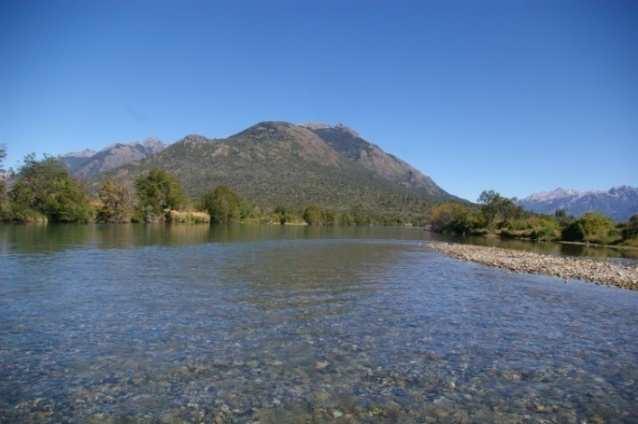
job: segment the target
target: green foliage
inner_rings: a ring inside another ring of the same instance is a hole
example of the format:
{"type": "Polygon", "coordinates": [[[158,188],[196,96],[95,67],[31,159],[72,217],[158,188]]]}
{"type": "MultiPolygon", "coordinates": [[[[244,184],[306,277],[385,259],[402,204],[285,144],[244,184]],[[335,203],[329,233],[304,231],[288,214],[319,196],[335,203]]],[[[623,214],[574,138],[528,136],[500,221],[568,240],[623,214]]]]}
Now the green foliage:
{"type": "Polygon", "coordinates": [[[511,200],[504,197],[492,190],[488,191],[483,191],[478,198],[478,202],[482,204],[481,208],[481,212],[488,226],[498,228],[505,227],[508,221],[520,218],[525,212],[511,200]]]}
{"type": "Polygon", "coordinates": [[[634,238],[638,238],[638,214],[632,216],[629,220],[623,227],[622,232],[622,236],[624,240],[628,240],[634,238]]]}
{"type": "Polygon", "coordinates": [[[469,234],[476,228],[480,227],[480,217],[472,210],[466,206],[456,202],[447,202],[438,205],[432,209],[430,217],[430,223],[433,231],[442,233],[460,235],[465,235],[469,234]]]}
{"type": "Polygon", "coordinates": [[[320,207],[316,205],[311,205],[306,207],[303,213],[303,218],[305,222],[309,225],[320,225],[324,222],[324,218],[323,213],[320,207]]]}
{"type": "Polygon", "coordinates": [[[98,196],[100,200],[101,204],[98,209],[96,218],[98,222],[107,223],[122,223],[131,221],[132,203],[132,199],[129,191],[124,185],[118,184],[115,180],[107,179],[102,184],[98,192],[98,196]]]}
{"type": "Polygon", "coordinates": [[[547,241],[556,240],[560,238],[561,232],[560,226],[558,222],[554,217],[538,215],[528,214],[527,215],[507,222],[507,227],[501,230],[501,235],[506,237],[525,238],[547,241]]]}
{"type": "Polygon", "coordinates": [[[42,221],[44,216],[50,222],[88,222],[92,216],[92,211],[83,187],[74,179],[70,176],[64,165],[55,158],[47,157],[38,161],[34,155],[28,155],[18,173],[16,181],[9,194],[10,202],[10,215],[13,220],[24,222],[42,221]]]}
{"type": "Polygon", "coordinates": [[[151,221],[159,218],[164,219],[167,213],[172,209],[179,209],[186,201],[181,185],[175,176],[163,170],[155,168],[149,171],[148,174],[138,177],[135,182],[135,186],[138,200],[138,213],[144,221],[151,221]]]}
{"type": "Polygon", "coordinates": [[[239,196],[231,189],[226,186],[218,186],[212,191],[205,194],[202,199],[202,208],[208,212],[213,223],[228,223],[240,219],[241,215],[241,204],[239,196]]]}
{"type": "Polygon", "coordinates": [[[567,241],[579,241],[605,244],[615,242],[618,238],[618,232],[614,222],[609,218],[599,213],[586,213],[580,218],[573,222],[563,229],[562,234],[562,238],[567,241]]]}
{"type": "Polygon", "coordinates": [[[168,216],[168,221],[172,223],[183,224],[206,224],[210,223],[210,215],[204,212],[190,211],[182,211],[170,210],[168,216]]]}

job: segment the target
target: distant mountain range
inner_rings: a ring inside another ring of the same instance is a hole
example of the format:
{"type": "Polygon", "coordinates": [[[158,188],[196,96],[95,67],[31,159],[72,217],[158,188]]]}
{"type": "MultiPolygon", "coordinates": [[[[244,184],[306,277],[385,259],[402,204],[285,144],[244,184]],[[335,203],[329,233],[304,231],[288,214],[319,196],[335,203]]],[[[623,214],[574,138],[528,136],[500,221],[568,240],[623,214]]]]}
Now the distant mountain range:
{"type": "Polygon", "coordinates": [[[124,143],[117,143],[107,147],[97,152],[89,149],[78,152],[66,154],[60,157],[62,161],[69,169],[72,174],[79,178],[89,180],[97,178],[101,174],[112,170],[118,167],[142,160],[160,152],[167,146],[159,140],[150,138],[142,142],[124,143]]]}
{"type": "Polygon", "coordinates": [[[173,173],[179,178],[189,195],[196,197],[220,184],[228,185],[258,205],[266,207],[283,206],[299,208],[311,203],[339,209],[360,205],[381,212],[421,211],[435,201],[457,199],[440,188],[432,179],[410,165],[362,138],[357,132],[343,125],[309,124],[294,124],[286,122],[261,122],[227,138],[210,139],[200,135],[190,135],[168,146],[156,140],[148,140],[142,143],[116,144],[98,152],[88,151],[65,155],[61,158],[74,175],[95,184],[106,175],[129,183],[137,176],[152,168],[161,168],[173,173]]]}
{"type": "Polygon", "coordinates": [[[625,221],[631,216],[638,213],[638,187],[621,186],[612,188],[606,191],[580,191],[560,188],[550,191],[533,194],[519,201],[521,207],[534,212],[552,214],[559,209],[564,209],[570,215],[578,216],[591,211],[601,212],[617,221],[625,221]]]}

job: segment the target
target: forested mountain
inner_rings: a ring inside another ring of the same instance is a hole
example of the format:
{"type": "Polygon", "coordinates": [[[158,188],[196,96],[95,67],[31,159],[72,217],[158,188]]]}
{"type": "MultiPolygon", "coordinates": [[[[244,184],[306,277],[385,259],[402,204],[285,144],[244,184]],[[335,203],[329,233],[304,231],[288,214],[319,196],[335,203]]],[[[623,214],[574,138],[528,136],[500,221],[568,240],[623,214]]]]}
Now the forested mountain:
{"type": "Polygon", "coordinates": [[[337,209],[343,209],[359,205],[381,211],[414,211],[429,206],[435,201],[454,198],[421,172],[363,139],[354,131],[342,125],[332,126],[317,124],[297,125],[285,122],[262,122],[225,139],[210,139],[197,135],[188,136],[146,159],[120,167],[107,174],[129,181],[134,177],[153,168],[162,168],[176,175],[191,196],[196,197],[218,185],[228,185],[244,197],[266,207],[282,206],[299,207],[312,203],[337,209]]]}
{"type": "Polygon", "coordinates": [[[587,212],[600,212],[618,221],[626,221],[631,216],[638,213],[638,188],[626,186],[612,188],[606,191],[580,191],[558,188],[552,191],[533,194],[519,201],[520,205],[524,208],[534,212],[551,214],[560,209],[565,210],[569,215],[580,216],[587,212]]]}

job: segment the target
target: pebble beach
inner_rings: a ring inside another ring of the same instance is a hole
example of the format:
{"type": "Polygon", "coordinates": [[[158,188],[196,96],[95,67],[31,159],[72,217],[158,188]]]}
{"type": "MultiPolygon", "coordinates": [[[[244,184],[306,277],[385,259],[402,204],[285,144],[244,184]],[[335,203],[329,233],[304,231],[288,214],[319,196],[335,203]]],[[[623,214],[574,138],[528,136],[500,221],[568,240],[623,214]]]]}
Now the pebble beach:
{"type": "Polygon", "coordinates": [[[628,265],[600,259],[547,255],[531,252],[484,246],[471,245],[433,241],[426,244],[431,248],[448,256],[461,260],[474,262],[516,272],[543,274],[558,277],[564,279],[576,279],[633,290],[638,290],[638,265],[628,265]]]}

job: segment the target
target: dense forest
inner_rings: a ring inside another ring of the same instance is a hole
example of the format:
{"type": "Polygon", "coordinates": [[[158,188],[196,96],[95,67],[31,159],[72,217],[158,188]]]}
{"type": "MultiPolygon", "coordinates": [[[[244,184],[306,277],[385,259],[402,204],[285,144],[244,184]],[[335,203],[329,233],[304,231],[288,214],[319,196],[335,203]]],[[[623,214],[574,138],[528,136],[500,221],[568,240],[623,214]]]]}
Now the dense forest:
{"type": "MultiPolygon", "coordinates": [[[[318,225],[429,225],[432,231],[460,236],[477,235],[545,241],[567,241],[606,244],[619,244],[638,247],[638,215],[634,215],[628,222],[619,225],[600,213],[587,213],[577,219],[559,210],[553,215],[538,214],[525,211],[512,200],[504,197],[493,191],[485,191],[480,195],[477,205],[455,201],[442,202],[419,214],[419,218],[407,222],[404,215],[375,212],[374,208],[359,206],[342,209],[325,208],[315,204],[300,205],[296,208],[280,205],[264,208],[240,196],[230,187],[223,185],[212,187],[199,198],[189,198],[176,176],[162,169],[154,168],[136,178],[132,187],[114,178],[106,178],[101,181],[96,193],[92,195],[82,183],[71,175],[65,165],[56,158],[48,156],[38,159],[33,155],[28,155],[19,170],[8,178],[0,178],[0,221],[21,223],[72,222],[124,223],[131,222],[149,223],[158,222],[199,223],[258,222],[283,224],[318,225]]],[[[7,151],[0,146],[0,170],[7,151]]]]}

